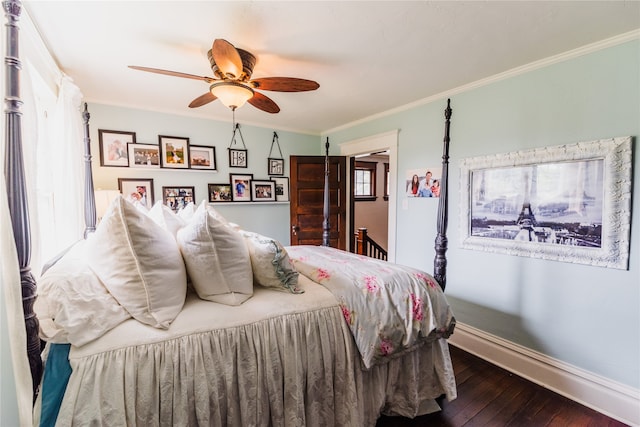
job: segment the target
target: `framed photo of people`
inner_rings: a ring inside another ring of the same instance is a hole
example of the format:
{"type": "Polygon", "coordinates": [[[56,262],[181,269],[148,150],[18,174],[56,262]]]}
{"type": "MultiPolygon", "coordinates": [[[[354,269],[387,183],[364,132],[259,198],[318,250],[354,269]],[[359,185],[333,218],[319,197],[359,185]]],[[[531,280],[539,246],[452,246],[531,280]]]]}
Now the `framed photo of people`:
{"type": "Polygon", "coordinates": [[[153,206],[154,200],[154,192],[153,179],[145,178],[118,178],[118,188],[123,197],[130,202],[137,202],[149,210],[153,206]]]}
{"type": "Polygon", "coordinates": [[[163,186],[162,189],[163,204],[171,208],[175,212],[184,207],[191,202],[195,202],[195,192],[193,186],[163,186]]]}
{"type": "Polygon", "coordinates": [[[230,184],[213,184],[211,182],[208,186],[209,198],[209,202],[215,203],[216,202],[229,202],[233,201],[232,190],[230,184]]]}
{"type": "Polygon", "coordinates": [[[189,169],[189,138],[159,135],[159,141],[161,157],[161,168],[182,169],[189,169]]]}
{"type": "Polygon", "coordinates": [[[142,168],[160,168],[160,159],[159,146],[156,144],[148,144],[128,143],[128,156],[130,160],[129,167],[142,168]]]}
{"type": "Polygon", "coordinates": [[[129,157],[127,147],[129,143],[136,143],[136,133],[134,132],[98,129],[99,139],[100,165],[110,167],[129,167],[129,157]]]}
{"type": "Polygon", "coordinates": [[[275,182],[268,180],[251,180],[251,195],[252,201],[261,202],[271,201],[275,201],[275,182]]]}
{"type": "Polygon", "coordinates": [[[251,188],[250,184],[253,179],[253,174],[230,174],[230,182],[232,193],[232,200],[235,202],[240,202],[251,201],[251,188]]]}

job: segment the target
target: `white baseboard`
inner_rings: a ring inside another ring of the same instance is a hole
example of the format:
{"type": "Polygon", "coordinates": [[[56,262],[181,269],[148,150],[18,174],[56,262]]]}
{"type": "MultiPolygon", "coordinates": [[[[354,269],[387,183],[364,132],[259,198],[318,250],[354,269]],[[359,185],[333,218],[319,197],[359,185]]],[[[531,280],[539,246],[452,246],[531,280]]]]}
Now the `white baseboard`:
{"type": "Polygon", "coordinates": [[[496,336],[462,323],[457,323],[455,332],[449,339],[449,343],[524,378],[619,421],[634,426],[640,426],[640,390],[610,380],[496,336]]]}

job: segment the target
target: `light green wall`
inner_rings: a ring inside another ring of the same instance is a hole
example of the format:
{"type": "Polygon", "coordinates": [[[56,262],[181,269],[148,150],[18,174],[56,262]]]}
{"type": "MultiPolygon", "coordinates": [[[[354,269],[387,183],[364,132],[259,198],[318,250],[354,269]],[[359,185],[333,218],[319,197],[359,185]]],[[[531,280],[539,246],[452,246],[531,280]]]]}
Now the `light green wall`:
{"type": "MultiPolygon", "coordinates": [[[[91,103],[88,107],[90,114],[90,129],[93,160],[94,184],[96,189],[118,189],[118,178],[150,178],[154,180],[154,201],[162,200],[162,186],[194,186],[196,200],[200,202],[208,197],[208,183],[229,183],[229,173],[252,174],[255,179],[269,179],[267,163],[274,131],[276,131],[285,162],[285,176],[289,177],[289,155],[320,155],[319,137],[310,135],[244,125],[241,123],[240,127],[248,152],[248,168],[229,168],[228,151],[234,126],[230,123],[91,103]],[[188,137],[190,144],[216,147],[217,171],[161,169],[141,169],[121,167],[100,167],[98,129],[136,132],[136,142],[157,144],[159,135],[188,137]]],[[[237,202],[216,204],[216,208],[229,220],[237,223],[246,229],[270,236],[277,239],[286,245],[290,243],[289,226],[289,203],[237,202]]],[[[271,157],[280,157],[276,147],[271,157]]],[[[242,145],[239,136],[235,146],[242,145]]]]}
{"type": "MultiPolygon", "coordinates": [[[[451,146],[448,271],[447,294],[459,321],[621,383],[640,389],[640,219],[638,178],[634,178],[630,263],[628,271],[459,249],[460,181],[459,162],[462,158],[628,135],[634,136],[634,168],[636,176],[640,168],[637,138],[640,133],[640,41],[635,40],[499,81],[452,96],[451,146]]],[[[445,99],[328,134],[334,153],[339,152],[339,143],[399,128],[397,223],[397,262],[432,271],[437,206],[432,200],[404,199],[403,177],[406,170],[440,163],[446,101],[445,99]]]]}

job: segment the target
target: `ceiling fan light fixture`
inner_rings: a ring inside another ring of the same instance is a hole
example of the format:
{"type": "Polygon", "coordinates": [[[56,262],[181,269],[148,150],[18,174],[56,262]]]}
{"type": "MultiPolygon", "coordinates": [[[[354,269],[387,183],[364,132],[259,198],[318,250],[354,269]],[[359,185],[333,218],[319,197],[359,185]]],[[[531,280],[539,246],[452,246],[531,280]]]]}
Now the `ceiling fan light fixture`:
{"type": "Polygon", "coordinates": [[[210,92],[214,95],[227,107],[233,110],[241,107],[250,99],[254,96],[254,91],[249,87],[235,81],[222,81],[213,83],[210,87],[210,92]]]}

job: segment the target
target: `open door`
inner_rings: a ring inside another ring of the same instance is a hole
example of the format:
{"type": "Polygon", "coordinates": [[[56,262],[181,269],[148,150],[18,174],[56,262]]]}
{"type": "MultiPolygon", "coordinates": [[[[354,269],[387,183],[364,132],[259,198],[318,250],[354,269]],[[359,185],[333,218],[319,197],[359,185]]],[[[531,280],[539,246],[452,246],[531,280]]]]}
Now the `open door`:
{"type": "MultiPolygon", "coordinates": [[[[321,245],[323,234],[324,182],[325,174],[325,156],[290,156],[290,207],[291,245],[321,245]]],[[[329,156],[329,180],[330,208],[329,212],[330,230],[329,241],[332,248],[346,249],[346,158],[341,156],[329,156]]]]}

